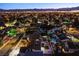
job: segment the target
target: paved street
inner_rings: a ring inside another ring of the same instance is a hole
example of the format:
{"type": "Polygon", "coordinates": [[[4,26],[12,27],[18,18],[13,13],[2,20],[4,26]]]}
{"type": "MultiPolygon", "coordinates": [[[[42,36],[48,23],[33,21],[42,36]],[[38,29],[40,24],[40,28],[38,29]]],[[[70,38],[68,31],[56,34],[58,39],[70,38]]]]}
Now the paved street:
{"type": "Polygon", "coordinates": [[[11,41],[7,44],[1,49],[0,50],[0,56],[6,55],[8,55],[6,54],[10,52],[12,47],[14,47],[14,45],[12,43],[16,40],[9,40],[11,41]]]}
{"type": "Polygon", "coordinates": [[[12,50],[9,54],[9,56],[17,56],[17,54],[18,54],[21,47],[26,47],[28,43],[26,40],[22,40],[22,38],[17,44],[16,46],[12,48],[12,50]]]}

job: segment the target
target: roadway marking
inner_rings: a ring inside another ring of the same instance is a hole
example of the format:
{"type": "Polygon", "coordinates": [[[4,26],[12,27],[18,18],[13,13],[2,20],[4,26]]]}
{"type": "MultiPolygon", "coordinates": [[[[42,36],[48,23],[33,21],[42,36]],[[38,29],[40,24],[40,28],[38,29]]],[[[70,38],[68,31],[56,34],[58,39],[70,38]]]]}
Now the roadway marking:
{"type": "Polygon", "coordinates": [[[4,44],[0,47],[0,50],[6,46],[11,40],[10,40],[4,44]]]}
{"type": "Polygon", "coordinates": [[[9,56],[17,56],[17,55],[19,52],[20,47],[18,47],[21,42],[21,39],[17,44],[9,54],[9,56]]]}
{"type": "Polygon", "coordinates": [[[21,43],[21,39],[17,44],[14,49],[16,49],[19,45],[21,43]]]}
{"type": "Polygon", "coordinates": [[[0,47],[0,50],[6,46],[11,40],[12,39],[14,38],[12,36],[7,42],[0,47]]]}

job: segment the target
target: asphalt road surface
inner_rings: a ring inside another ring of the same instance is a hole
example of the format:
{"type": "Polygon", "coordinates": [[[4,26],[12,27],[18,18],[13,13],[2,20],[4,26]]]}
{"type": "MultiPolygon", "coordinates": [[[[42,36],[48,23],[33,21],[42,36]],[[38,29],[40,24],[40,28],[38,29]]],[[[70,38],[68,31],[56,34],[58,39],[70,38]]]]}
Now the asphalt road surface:
{"type": "Polygon", "coordinates": [[[11,40],[9,40],[11,41],[7,44],[1,49],[0,50],[0,56],[4,56],[8,55],[8,54],[11,50],[12,47],[14,47],[14,44],[11,44],[17,40],[13,39],[11,40]]]}

